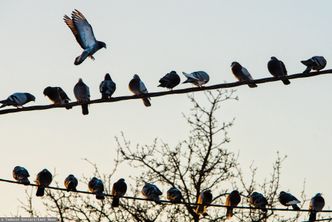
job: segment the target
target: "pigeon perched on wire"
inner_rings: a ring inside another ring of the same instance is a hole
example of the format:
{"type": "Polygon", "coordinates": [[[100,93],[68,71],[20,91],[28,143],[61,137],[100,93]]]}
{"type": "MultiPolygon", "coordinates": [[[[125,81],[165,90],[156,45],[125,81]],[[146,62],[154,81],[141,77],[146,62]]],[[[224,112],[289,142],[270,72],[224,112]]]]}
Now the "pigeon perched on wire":
{"type": "Polygon", "coordinates": [[[191,83],[199,87],[201,87],[209,81],[209,76],[206,72],[202,71],[196,71],[189,74],[185,72],[182,72],[185,77],[187,77],[187,81],[186,79],[183,83],[191,83]]]}
{"type": "MultiPolygon", "coordinates": [[[[44,89],[43,94],[49,98],[55,105],[61,105],[68,104],[70,100],[70,99],[61,87],[53,87],[49,86],[44,89]]],[[[70,109],[73,107],[69,106],[66,106],[66,109],[70,109]]]]}
{"type": "Polygon", "coordinates": [[[198,204],[195,211],[197,215],[203,214],[201,215],[205,216],[208,215],[207,212],[207,207],[211,204],[213,196],[212,195],[211,190],[205,190],[201,192],[198,198],[197,203],[198,204]]]}
{"type": "Polygon", "coordinates": [[[233,215],[233,207],[238,205],[240,203],[241,199],[240,193],[236,190],[234,190],[229,194],[227,195],[225,205],[227,206],[227,210],[226,215],[227,219],[230,219],[233,215]]]}
{"type": "Polygon", "coordinates": [[[282,191],[281,191],[278,198],[279,202],[283,205],[288,207],[289,206],[293,206],[291,207],[295,210],[300,210],[300,208],[297,204],[301,203],[300,202],[296,197],[289,193],[282,191]]]}
{"type": "Polygon", "coordinates": [[[145,185],[143,187],[141,192],[143,196],[144,196],[148,199],[155,201],[155,203],[159,204],[161,203],[160,198],[159,196],[163,194],[162,193],[156,185],[149,183],[145,183],[145,185]]]}
{"type": "Polygon", "coordinates": [[[105,198],[103,193],[104,191],[104,185],[102,181],[102,180],[99,179],[95,177],[94,177],[89,181],[88,186],[89,190],[96,195],[96,199],[100,200],[104,200],[105,198]]]}
{"type": "Polygon", "coordinates": [[[113,184],[112,191],[113,200],[112,203],[112,207],[118,207],[119,205],[119,201],[120,197],[124,196],[127,190],[127,184],[126,184],[124,179],[122,178],[113,184]]]}
{"type": "Polygon", "coordinates": [[[173,203],[180,203],[182,198],[182,194],[180,190],[179,189],[175,187],[171,187],[167,192],[167,199],[173,203]]]}
{"type": "Polygon", "coordinates": [[[159,83],[158,87],[162,87],[167,88],[172,90],[175,86],[177,86],[180,82],[181,81],[179,75],[175,72],[177,71],[170,71],[172,72],[168,73],[163,77],[159,80],[160,85],[159,83]]]}
{"type": "Polygon", "coordinates": [[[13,174],[13,178],[20,183],[21,183],[25,185],[29,185],[30,183],[29,179],[27,178],[30,177],[30,176],[26,168],[19,166],[15,166],[17,167],[14,167],[12,174],[13,174]]]}
{"type": "Polygon", "coordinates": [[[316,219],[317,212],[322,211],[323,208],[325,204],[325,201],[321,194],[322,193],[318,193],[311,199],[309,207],[310,213],[309,218],[309,222],[313,222],[317,220],[316,219]]]}
{"type": "Polygon", "coordinates": [[[78,182],[78,181],[76,177],[74,175],[70,174],[69,174],[64,181],[64,186],[65,186],[67,191],[77,191],[76,186],[77,188],[78,182]]]}
{"type": "Polygon", "coordinates": [[[88,115],[89,111],[88,108],[88,104],[85,103],[88,103],[90,100],[90,94],[89,87],[83,82],[81,78],[80,78],[78,82],[74,87],[73,92],[74,90],[74,94],[78,102],[81,103],[82,110],[82,114],[84,115],[88,115]]]}
{"type": "Polygon", "coordinates": [[[100,84],[99,88],[102,95],[102,99],[108,99],[112,96],[116,89],[116,85],[111,78],[110,74],[107,73],[104,78],[104,79],[100,84]]]}
{"type": "Polygon", "coordinates": [[[18,108],[19,107],[23,107],[23,105],[31,101],[35,101],[35,97],[32,94],[28,93],[24,93],[18,92],[9,96],[7,99],[3,100],[0,101],[1,104],[0,108],[7,106],[14,106],[18,108]]]}
{"type": "Polygon", "coordinates": [[[305,60],[301,61],[301,63],[308,67],[302,72],[304,73],[308,73],[312,70],[319,71],[323,69],[324,69],[327,64],[327,63],[326,59],[322,56],[313,56],[313,57],[307,60],[305,60]]]}
{"type": "Polygon", "coordinates": [[[71,30],[80,46],[82,47],[84,51],[83,51],[81,55],[75,58],[74,64],[77,65],[81,64],[87,57],[89,57],[94,60],[93,54],[102,48],[106,48],[106,44],[105,43],[101,41],[97,41],[94,35],[92,27],[82,13],[76,9],[72,12],[71,17],[71,19],[69,16],[65,15],[63,19],[67,25],[71,30]]]}
{"type": "MultiPolygon", "coordinates": [[[[277,59],[276,57],[272,56],[270,60],[267,65],[269,72],[275,77],[280,77],[287,76],[287,71],[285,66],[283,62],[282,61],[277,59]]],[[[290,83],[291,82],[287,79],[283,79],[282,81],[285,85],[289,85],[290,83]]]]}
{"type": "Polygon", "coordinates": [[[267,212],[267,210],[266,205],[268,204],[267,200],[263,195],[263,194],[257,192],[253,192],[250,196],[249,199],[249,203],[253,206],[260,209],[265,213],[267,212]]]}
{"type": "Polygon", "coordinates": [[[253,80],[253,79],[251,75],[246,68],[241,65],[237,62],[232,62],[231,67],[231,69],[234,75],[240,82],[245,81],[249,81],[248,86],[251,88],[257,87],[257,85],[256,84],[252,82],[253,83],[249,82],[253,80]]]}
{"type": "Polygon", "coordinates": [[[52,180],[52,174],[46,169],[44,169],[37,174],[36,183],[38,186],[36,194],[36,196],[44,196],[45,188],[46,187],[47,187],[51,184],[52,180]]]}
{"type": "MultiPolygon", "coordinates": [[[[146,87],[143,82],[137,74],[136,73],[133,77],[133,78],[129,83],[129,87],[130,91],[134,93],[136,95],[143,95],[147,93],[148,93],[148,91],[146,87]]],[[[141,99],[143,100],[145,106],[147,107],[151,106],[150,99],[150,97],[146,97],[141,99]]]]}

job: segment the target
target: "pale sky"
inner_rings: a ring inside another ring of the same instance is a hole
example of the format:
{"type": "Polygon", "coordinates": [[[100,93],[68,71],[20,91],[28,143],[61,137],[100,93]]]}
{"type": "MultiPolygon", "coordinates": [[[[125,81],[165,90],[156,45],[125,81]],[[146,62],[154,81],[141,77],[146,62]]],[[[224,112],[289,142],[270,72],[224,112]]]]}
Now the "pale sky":
{"type": "MultiPolygon", "coordinates": [[[[242,1],[210,0],[205,1],[191,0],[180,0],[157,1],[153,0],[95,1],[23,1],[10,0],[0,2],[1,51],[0,58],[0,69],[1,77],[0,98],[3,99],[14,92],[25,91],[36,95],[36,104],[47,104],[51,102],[41,93],[46,86],[61,86],[74,101],[73,88],[79,77],[88,85],[93,99],[100,98],[99,84],[107,71],[118,85],[114,96],[129,95],[128,84],[134,73],[138,73],[151,93],[162,89],[157,87],[159,78],[172,70],[189,72],[203,70],[210,74],[208,85],[236,81],[230,70],[230,63],[238,61],[250,71],[254,78],[270,77],[266,65],[272,55],[284,61],[289,73],[300,73],[306,68],[299,61],[315,55],[323,55],[328,61],[327,68],[331,68],[332,54],[331,1],[288,0],[270,1],[262,0],[242,1]],[[64,14],[69,15],[74,8],[81,10],[92,26],[97,39],[106,42],[107,48],[95,53],[95,61],[88,59],[78,67],[73,65],[74,60],[82,51],[62,19],[64,14]]],[[[28,168],[32,181],[41,169],[46,168],[57,171],[56,181],[61,182],[70,173],[89,176],[93,170],[83,159],[87,158],[98,165],[105,174],[111,171],[116,148],[115,137],[123,131],[133,143],[150,144],[155,137],[174,145],[188,136],[188,128],[181,114],[190,112],[190,102],[185,95],[152,98],[152,107],[146,108],[140,100],[92,105],[88,116],[82,116],[80,106],[70,110],[58,109],[2,115],[0,132],[2,145],[1,178],[11,178],[13,166],[22,165],[28,168]]],[[[305,179],[307,196],[311,197],[318,192],[324,193],[327,210],[332,203],[330,168],[332,126],[330,122],[332,110],[332,98],[331,94],[332,76],[325,75],[311,78],[291,80],[289,87],[277,82],[260,85],[255,90],[242,85],[238,90],[239,102],[231,101],[224,105],[219,120],[224,121],[236,118],[235,124],[230,131],[231,143],[226,146],[229,150],[240,154],[240,164],[245,170],[253,162],[259,168],[258,177],[260,182],[272,172],[272,164],[277,152],[288,157],[282,167],[281,189],[290,191],[298,196],[305,179]]],[[[1,184],[0,216],[15,213],[19,204],[17,200],[24,197],[24,186],[1,184]]],[[[123,165],[117,175],[126,176],[134,172],[123,165]]],[[[203,100],[202,93],[195,93],[203,100]]],[[[80,185],[80,189],[86,190],[86,186],[80,185]]],[[[184,88],[188,85],[181,85],[177,88],[184,88]]]]}

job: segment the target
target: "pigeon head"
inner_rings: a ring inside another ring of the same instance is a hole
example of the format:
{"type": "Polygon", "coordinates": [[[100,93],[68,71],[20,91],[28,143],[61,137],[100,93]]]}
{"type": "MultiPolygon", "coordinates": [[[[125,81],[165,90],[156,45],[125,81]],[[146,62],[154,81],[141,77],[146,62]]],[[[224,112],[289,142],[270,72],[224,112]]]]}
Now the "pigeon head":
{"type": "Polygon", "coordinates": [[[98,43],[98,49],[105,48],[106,49],[107,48],[106,43],[105,43],[101,41],[96,42],[98,43]]]}
{"type": "Polygon", "coordinates": [[[240,66],[241,68],[241,66],[238,62],[234,61],[233,63],[232,61],[231,67],[238,66],[240,66]]]}
{"type": "Polygon", "coordinates": [[[124,182],[126,180],[122,178],[121,178],[117,181],[120,182],[124,182]]]}
{"type": "Polygon", "coordinates": [[[286,194],[286,192],[282,191],[281,190],[280,195],[286,194]]]}
{"type": "Polygon", "coordinates": [[[273,57],[272,55],[271,60],[279,60],[274,56],[273,57]]]}
{"type": "Polygon", "coordinates": [[[140,78],[136,73],[133,77],[133,79],[141,80],[140,79],[140,78]]]}
{"type": "Polygon", "coordinates": [[[104,79],[107,80],[111,80],[110,74],[108,73],[106,74],[104,79]]]}
{"type": "Polygon", "coordinates": [[[49,95],[52,89],[49,85],[48,87],[45,88],[43,92],[44,96],[45,96],[49,95]]]}
{"type": "Polygon", "coordinates": [[[27,93],[26,92],[26,96],[29,102],[30,101],[35,101],[35,96],[31,95],[33,94],[27,93]]]}

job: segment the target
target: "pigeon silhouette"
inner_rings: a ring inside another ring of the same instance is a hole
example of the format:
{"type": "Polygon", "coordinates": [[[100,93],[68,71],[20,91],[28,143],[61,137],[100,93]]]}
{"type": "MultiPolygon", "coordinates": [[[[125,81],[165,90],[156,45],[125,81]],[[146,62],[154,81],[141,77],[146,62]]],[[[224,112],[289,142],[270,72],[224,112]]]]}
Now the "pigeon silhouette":
{"type": "Polygon", "coordinates": [[[202,71],[197,71],[189,74],[185,72],[182,72],[185,77],[187,77],[187,79],[182,83],[191,83],[199,87],[201,87],[209,81],[209,76],[206,72],[202,71]]]}
{"type": "MultiPolygon", "coordinates": [[[[231,69],[235,77],[241,82],[243,81],[252,81],[253,79],[251,75],[246,68],[241,65],[237,62],[233,62],[231,65],[231,69]]],[[[257,85],[255,83],[251,83],[249,82],[248,85],[251,88],[257,87],[257,85]]]]}
{"type": "MultiPolygon", "coordinates": [[[[279,60],[275,57],[273,55],[267,65],[269,71],[274,77],[278,77],[287,76],[287,72],[286,68],[284,64],[281,60],[279,60]]],[[[287,79],[283,79],[282,81],[285,85],[289,85],[290,83],[291,82],[287,79]]]]}
{"type": "Polygon", "coordinates": [[[46,169],[44,169],[37,174],[36,183],[38,186],[36,194],[36,196],[44,196],[45,188],[46,187],[47,187],[51,184],[52,180],[52,174],[46,169]]]}
{"type": "Polygon", "coordinates": [[[71,19],[69,16],[65,15],[63,19],[74,35],[77,41],[84,51],[83,51],[81,55],[75,58],[74,64],[77,65],[81,64],[87,57],[89,57],[94,60],[93,54],[102,48],[106,48],[106,44],[105,43],[101,41],[97,41],[94,35],[92,27],[82,13],[76,9],[72,12],[71,17],[71,19]]]}
{"type": "Polygon", "coordinates": [[[161,203],[160,198],[159,196],[163,194],[162,193],[156,185],[149,183],[145,183],[144,187],[143,187],[141,192],[143,196],[144,196],[148,199],[155,201],[155,203],[159,204],[161,203]]]}
{"type": "Polygon", "coordinates": [[[79,103],[83,103],[81,104],[82,110],[82,114],[84,115],[88,115],[89,111],[88,108],[88,104],[85,103],[88,103],[90,100],[90,96],[89,87],[85,84],[81,78],[80,78],[78,82],[74,87],[74,94],[76,98],[79,103]]]}
{"type": "Polygon", "coordinates": [[[266,205],[268,204],[267,200],[263,195],[263,194],[257,192],[253,192],[250,196],[249,199],[249,203],[255,207],[261,209],[264,213],[266,216],[267,210],[266,205]]]}
{"type": "Polygon", "coordinates": [[[325,204],[325,201],[321,194],[322,193],[318,193],[311,199],[309,207],[310,212],[309,217],[309,222],[313,222],[316,221],[317,212],[321,211],[323,208],[325,204]]]}
{"type": "Polygon", "coordinates": [[[64,181],[64,186],[66,187],[67,191],[77,191],[76,186],[77,188],[78,182],[78,181],[76,177],[74,175],[70,174],[69,174],[64,181]]]}
{"type": "Polygon", "coordinates": [[[302,72],[304,73],[308,73],[312,70],[319,71],[323,69],[324,69],[327,64],[327,63],[326,59],[322,56],[313,56],[313,57],[307,60],[305,60],[301,61],[301,63],[308,67],[302,72]]]}
{"type": "MultiPolygon", "coordinates": [[[[44,89],[43,94],[49,98],[55,105],[61,105],[68,104],[70,100],[70,99],[61,87],[53,87],[49,86],[44,89]]],[[[73,107],[68,105],[67,107],[66,105],[66,109],[70,109],[73,107]]]]}
{"type": "Polygon", "coordinates": [[[9,96],[7,99],[0,101],[1,104],[0,108],[7,106],[14,106],[18,108],[18,107],[22,107],[25,104],[31,101],[35,101],[35,97],[32,94],[28,93],[24,93],[18,92],[9,96]]]}
{"type": "Polygon", "coordinates": [[[207,216],[207,207],[211,204],[213,196],[212,195],[211,190],[205,190],[201,192],[198,198],[197,203],[198,204],[195,211],[197,215],[203,214],[201,215],[206,216],[207,216]]]}
{"type": "Polygon", "coordinates": [[[26,168],[19,166],[15,166],[17,167],[14,167],[12,174],[13,174],[13,178],[20,183],[21,183],[25,185],[29,185],[30,183],[29,179],[27,178],[30,177],[30,176],[26,168]]]}
{"type": "Polygon", "coordinates": [[[230,219],[233,215],[233,207],[238,205],[240,203],[241,199],[240,193],[236,190],[235,190],[228,194],[226,198],[226,202],[225,205],[227,206],[227,210],[226,215],[227,219],[230,219]]]}
{"type": "Polygon", "coordinates": [[[281,191],[278,198],[279,202],[283,205],[288,207],[289,206],[293,206],[291,207],[295,210],[300,210],[300,209],[297,204],[301,202],[296,198],[296,197],[289,193],[282,191],[281,191]]]}
{"type": "Polygon", "coordinates": [[[104,186],[102,180],[99,179],[95,177],[94,177],[89,181],[88,185],[90,192],[94,193],[96,195],[96,199],[100,200],[104,200],[105,198],[103,193],[104,191],[104,186]]]}
{"type": "Polygon", "coordinates": [[[173,203],[180,203],[182,198],[182,196],[181,192],[178,188],[174,187],[171,187],[167,192],[167,199],[173,203]]]}
{"type": "Polygon", "coordinates": [[[120,197],[124,196],[127,190],[127,184],[126,184],[124,179],[122,178],[113,184],[112,191],[113,200],[112,203],[112,207],[118,207],[119,205],[119,201],[120,197]]]}
{"type": "Polygon", "coordinates": [[[171,90],[181,82],[179,75],[175,72],[177,71],[170,71],[172,72],[168,73],[163,77],[159,80],[159,84],[158,87],[163,87],[171,90]]]}
{"type": "MultiPolygon", "coordinates": [[[[133,78],[129,83],[129,87],[130,91],[134,93],[136,95],[143,95],[147,93],[148,93],[148,91],[143,82],[137,74],[136,73],[133,77],[133,78]]],[[[149,97],[142,98],[143,101],[145,106],[147,107],[151,106],[150,99],[149,97]]]]}
{"type": "Polygon", "coordinates": [[[100,87],[99,88],[102,95],[102,99],[108,99],[112,96],[116,89],[116,85],[112,80],[110,74],[107,73],[104,78],[104,80],[100,83],[100,87]]]}

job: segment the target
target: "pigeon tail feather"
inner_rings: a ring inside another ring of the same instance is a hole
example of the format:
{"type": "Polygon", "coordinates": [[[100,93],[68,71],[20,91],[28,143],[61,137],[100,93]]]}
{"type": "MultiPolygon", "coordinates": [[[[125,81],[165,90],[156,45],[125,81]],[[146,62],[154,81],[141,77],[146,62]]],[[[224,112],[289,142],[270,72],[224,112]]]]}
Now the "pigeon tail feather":
{"type": "Polygon", "coordinates": [[[314,211],[312,212],[311,212],[309,216],[309,220],[307,221],[312,222],[316,221],[316,212],[314,211]]]}
{"type": "Polygon", "coordinates": [[[227,210],[226,215],[227,219],[230,219],[233,215],[233,208],[231,207],[227,207],[227,210]]]}
{"type": "Polygon", "coordinates": [[[300,210],[300,208],[297,204],[293,204],[292,207],[294,210],[300,210]]]}
{"type": "Polygon", "coordinates": [[[119,198],[118,197],[114,197],[112,203],[112,207],[119,207],[119,198]]]}
{"type": "Polygon", "coordinates": [[[250,83],[247,85],[251,88],[254,88],[258,86],[254,83],[250,83]]]}
{"type": "Polygon", "coordinates": [[[82,114],[84,115],[88,115],[89,114],[88,105],[89,104],[85,104],[81,105],[82,107],[82,114]]]}
{"type": "Polygon", "coordinates": [[[290,83],[291,82],[287,79],[285,79],[283,80],[282,81],[284,85],[289,85],[290,83]]]}
{"type": "Polygon", "coordinates": [[[45,188],[43,187],[38,187],[37,189],[36,196],[40,197],[44,196],[44,194],[45,188]]]}
{"type": "Polygon", "coordinates": [[[144,105],[147,107],[150,107],[151,105],[151,104],[148,98],[143,98],[144,105]]]}

